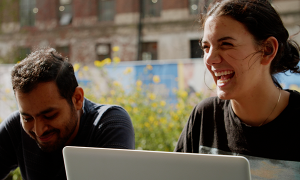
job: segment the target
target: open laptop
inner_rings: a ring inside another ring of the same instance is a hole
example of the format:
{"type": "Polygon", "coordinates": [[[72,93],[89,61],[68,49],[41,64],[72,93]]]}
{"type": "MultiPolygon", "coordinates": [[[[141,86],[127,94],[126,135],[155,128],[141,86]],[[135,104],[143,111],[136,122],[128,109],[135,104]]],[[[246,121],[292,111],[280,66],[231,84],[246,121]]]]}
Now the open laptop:
{"type": "Polygon", "coordinates": [[[72,147],[68,146],[63,149],[63,153],[66,172],[68,180],[142,180],[195,180],[199,179],[204,180],[251,180],[249,162],[245,157],[235,156],[211,155],[186,153],[163,152],[135,150],[113,149],[100,148],[72,147]]]}

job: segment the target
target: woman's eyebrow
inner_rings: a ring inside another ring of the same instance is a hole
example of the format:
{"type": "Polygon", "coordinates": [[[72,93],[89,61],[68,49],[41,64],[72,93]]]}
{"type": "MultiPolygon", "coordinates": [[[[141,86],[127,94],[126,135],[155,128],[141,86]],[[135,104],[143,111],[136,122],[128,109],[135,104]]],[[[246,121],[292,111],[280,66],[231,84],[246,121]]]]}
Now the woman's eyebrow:
{"type": "MultiPolygon", "coordinates": [[[[217,40],[219,42],[226,40],[237,40],[229,36],[226,37],[223,37],[217,40]]],[[[206,43],[208,42],[205,40],[204,41],[202,37],[199,42],[199,44],[206,43]]]]}
{"type": "Polygon", "coordinates": [[[218,42],[220,42],[226,40],[237,40],[233,38],[228,36],[229,37],[223,37],[219,39],[218,38],[218,42]]]}

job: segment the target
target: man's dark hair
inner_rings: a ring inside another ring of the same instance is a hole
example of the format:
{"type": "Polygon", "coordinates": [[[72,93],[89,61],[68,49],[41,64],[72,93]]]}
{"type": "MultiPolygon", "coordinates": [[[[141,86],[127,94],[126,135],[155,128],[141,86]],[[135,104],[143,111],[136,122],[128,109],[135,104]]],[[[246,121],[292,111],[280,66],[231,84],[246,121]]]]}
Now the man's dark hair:
{"type": "Polygon", "coordinates": [[[39,83],[46,82],[55,82],[58,88],[60,95],[67,100],[69,104],[72,104],[72,97],[75,90],[78,85],[72,64],[68,62],[68,59],[63,57],[59,54],[52,48],[41,48],[43,49],[38,49],[29,55],[23,60],[19,63],[14,66],[11,75],[12,85],[14,92],[19,91],[23,93],[27,93],[33,90],[39,83]]]}

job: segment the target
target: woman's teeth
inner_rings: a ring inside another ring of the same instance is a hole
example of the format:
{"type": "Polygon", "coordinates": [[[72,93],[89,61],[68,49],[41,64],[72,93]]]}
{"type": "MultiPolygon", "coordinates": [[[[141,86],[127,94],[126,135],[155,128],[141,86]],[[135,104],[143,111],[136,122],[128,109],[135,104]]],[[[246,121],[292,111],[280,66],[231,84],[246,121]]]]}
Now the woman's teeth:
{"type": "Polygon", "coordinates": [[[219,79],[218,81],[218,85],[219,83],[224,84],[230,81],[231,79],[230,77],[229,79],[224,79],[226,80],[219,79]]]}
{"type": "Polygon", "coordinates": [[[215,76],[217,77],[217,84],[219,85],[223,85],[230,81],[234,75],[234,73],[233,75],[234,71],[231,70],[227,71],[215,72],[215,76]]]}
{"type": "Polygon", "coordinates": [[[219,77],[217,76],[219,76],[231,74],[235,71],[223,71],[221,72],[215,72],[215,76],[219,77]]]}

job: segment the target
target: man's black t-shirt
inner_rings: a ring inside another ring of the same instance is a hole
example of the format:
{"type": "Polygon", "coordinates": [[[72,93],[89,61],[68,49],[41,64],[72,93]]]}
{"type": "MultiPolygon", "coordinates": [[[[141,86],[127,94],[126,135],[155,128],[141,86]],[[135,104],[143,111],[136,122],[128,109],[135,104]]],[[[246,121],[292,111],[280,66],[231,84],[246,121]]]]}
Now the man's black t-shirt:
{"type": "Polygon", "coordinates": [[[176,146],[175,151],[182,152],[202,153],[209,154],[238,155],[245,156],[250,162],[252,179],[300,179],[300,147],[299,143],[300,135],[300,93],[296,91],[287,90],[290,94],[289,103],[282,113],[274,120],[260,127],[254,127],[244,124],[234,112],[231,106],[230,100],[222,100],[217,97],[208,98],[199,103],[193,110],[176,146]]]}
{"type": "MultiPolygon", "coordinates": [[[[0,179],[2,179],[12,170],[19,166],[24,180],[66,179],[62,150],[50,153],[43,152],[38,146],[36,142],[26,134],[21,125],[19,112],[15,112],[3,122],[0,125],[0,179]]],[[[85,99],[83,110],[84,110],[80,120],[80,126],[78,132],[71,145],[76,146],[94,147],[135,149],[135,147],[133,126],[129,116],[125,110],[118,106],[99,105],[85,99]]]]}

